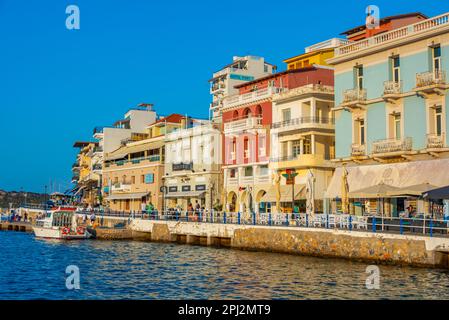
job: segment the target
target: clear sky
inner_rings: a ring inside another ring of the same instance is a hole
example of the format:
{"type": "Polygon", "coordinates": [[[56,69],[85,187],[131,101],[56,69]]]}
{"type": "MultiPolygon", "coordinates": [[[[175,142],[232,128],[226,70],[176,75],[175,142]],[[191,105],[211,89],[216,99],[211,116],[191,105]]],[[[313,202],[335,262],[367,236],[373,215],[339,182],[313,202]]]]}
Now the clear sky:
{"type": "Polygon", "coordinates": [[[154,103],[159,114],[180,113],[207,118],[210,99],[208,81],[214,71],[231,62],[232,56],[249,54],[263,56],[284,71],[283,59],[302,53],[305,46],[338,36],[340,32],[364,23],[364,8],[371,3],[380,6],[381,16],[420,11],[431,16],[449,11],[449,1],[390,0],[316,1],[280,0],[276,1],[234,0],[191,1],[181,0],[162,1],[140,0],[53,0],[0,0],[0,130],[1,134],[0,169],[0,189],[42,191],[52,178],[61,189],[70,185],[71,167],[77,151],[72,148],[74,140],[92,140],[92,129],[98,125],[109,125],[123,116],[127,109],[142,102],[154,103]],[[80,30],[66,30],[66,7],[71,4],[79,5],[81,16],[80,30]]]}

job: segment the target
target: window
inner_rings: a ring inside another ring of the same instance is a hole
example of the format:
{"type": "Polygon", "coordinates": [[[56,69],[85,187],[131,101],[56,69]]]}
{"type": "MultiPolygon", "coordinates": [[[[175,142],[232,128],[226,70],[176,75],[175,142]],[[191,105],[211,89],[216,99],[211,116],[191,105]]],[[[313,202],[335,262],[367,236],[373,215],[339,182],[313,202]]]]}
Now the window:
{"type": "Polygon", "coordinates": [[[392,61],[392,80],[395,82],[399,82],[400,80],[400,60],[399,56],[395,56],[397,57],[393,57],[391,63],[392,61]]]}
{"type": "Polygon", "coordinates": [[[246,118],[251,117],[251,110],[248,108],[246,108],[243,113],[243,118],[246,118]]]}
{"type": "Polygon", "coordinates": [[[257,117],[261,117],[262,115],[262,108],[259,104],[256,108],[256,115],[257,117]]]}
{"type": "Polygon", "coordinates": [[[236,169],[231,169],[230,172],[230,178],[235,178],[236,176],[236,169]]]}
{"type": "Polygon", "coordinates": [[[311,154],[311,142],[310,138],[305,138],[304,141],[304,154],[311,154]]]}
{"type": "Polygon", "coordinates": [[[309,60],[304,60],[303,63],[303,67],[306,67],[310,65],[309,60]]]}
{"type": "Polygon", "coordinates": [[[141,175],[141,184],[144,184],[145,182],[145,175],[141,175]]]}
{"type": "Polygon", "coordinates": [[[436,132],[435,133],[439,136],[443,135],[442,134],[442,108],[441,106],[437,106],[435,109],[435,128],[436,132]]]}
{"type": "Polygon", "coordinates": [[[254,176],[253,175],[253,167],[245,167],[245,169],[244,173],[246,177],[254,176]]]}
{"type": "Polygon", "coordinates": [[[269,170],[268,166],[264,165],[266,166],[261,166],[259,169],[259,175],[263,176],[267,176],[269,174],[269,170]]]}
{"type": "Polygon", "coordinates": [[[356,66],[355,68],[356,86],[357,89],[363,89],[363,66],[356,66]]]}
{"type": "Polygon", "coordinates": [[[401,139],[401,115],[399,114],[394,114],[394,138],[398,140],[401,139]]]}
{"type": "Polygon", "coordinates": [[[122,183],[125,184],[126,182],[126,175],[123,175],[122,178],[122,183]]]}
{"type": "Polygon", "coordinates": [[[268,65],[265,64],[264,67],[264,71],[265,73],[268,72],[268,65]]]}
{"type": "Polygon", "coordinates": [[[116,176],[114,179],[114,184],[118,184],[119,180],[118,176],[117,178],[116,176]]]}
{"type": "Polygon", "coordinates": [[[238,119],[239,115],[238,111],[236,110],[234,110],[233,115],[233,119],[238,119]]]}
{"type": "Polygon", "coordinates": [[[285,121],[290,121],[291,119],[291,109],[283,109],[282,112],[282,121],[287,122],[285,121]]]}
{"type": "Polygon", "coordinates": [[[440,70],[441,68],[441,47],[439,46],[437,46],[432,48],[433,69],[436,72],[440,70]]]}
{"type": "Polygon", "coordinates": [[[355,132],[357,133],[356,139],[358,140],[354,142],[364,146],[365,142],[365,123],[364,119],[357,119],[355,124],[356,126],[355,132]]]}
{"type": "Polygon", "coordinates": [[[300,155],[300,148],[301,142],[300,140],[296,140],[292,142],[292,151],[293,157],[298,157],[296,156],[300,155]]]}
{"type": "Polygon", "coordinates": [[[136,178],[137,177],[133,176],[131,178],[131,184],[135,184],[136,182],[136,178]]]}
{"type": "Polygon", "coordinates": [[[245,138],[244,141],[244,158],[247,159],[249,158],[249,142],[248,138],[245,138]]]}

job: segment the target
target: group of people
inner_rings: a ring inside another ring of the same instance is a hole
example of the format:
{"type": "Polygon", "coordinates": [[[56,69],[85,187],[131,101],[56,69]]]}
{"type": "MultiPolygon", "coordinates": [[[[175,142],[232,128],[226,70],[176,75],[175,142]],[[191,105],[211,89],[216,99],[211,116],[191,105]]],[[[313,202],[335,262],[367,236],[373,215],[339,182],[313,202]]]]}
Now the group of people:
{"type": "Polygon", "coordinates": [[[30,222],[31,219],[29,219],[28,214],[26,211],[23,215],[23,217],[21,213],[17,213],[14,211],[12,211],[9,217],[9,220],[12,222],[22,222],[20,221],[26,222],[30,222]]]}

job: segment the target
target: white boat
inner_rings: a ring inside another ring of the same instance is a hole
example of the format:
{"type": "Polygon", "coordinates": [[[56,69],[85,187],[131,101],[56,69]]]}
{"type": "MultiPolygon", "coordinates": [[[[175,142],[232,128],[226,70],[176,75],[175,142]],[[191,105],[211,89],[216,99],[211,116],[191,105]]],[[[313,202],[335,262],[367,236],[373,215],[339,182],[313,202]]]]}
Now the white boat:
{"type": "Polygon", "coordinates": [[[36,224],[32,227],[36,237],[43,238],[54,239],[77,240],[92,238],[92,234],[84,227],[77,225],[76,213],[74,210],[67,208],[58,208],[58,209],[47,211],[45,218],[36,220],[36,224]]]}

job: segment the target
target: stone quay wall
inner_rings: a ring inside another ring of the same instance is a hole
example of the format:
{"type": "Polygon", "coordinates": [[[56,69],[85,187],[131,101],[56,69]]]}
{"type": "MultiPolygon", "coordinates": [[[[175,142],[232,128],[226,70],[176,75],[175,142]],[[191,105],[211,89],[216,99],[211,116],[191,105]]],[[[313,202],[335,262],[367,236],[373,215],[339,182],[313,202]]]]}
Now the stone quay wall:
{"type": "Polygon", "coordinates": [[[153,221],[136,219],[130,222],[129,228],[136,234],[141,235],[146,234],[145,240],[203,245],[223,246],[243,250],[274,252],[321,257],[342,258],[380,264],[392,264],[448,268],[449,238],[444,238],[378,233],[374,233],[363,231],[347,231],[332,229],[277,227],[202,223],[167,221],[153,221]]]}

